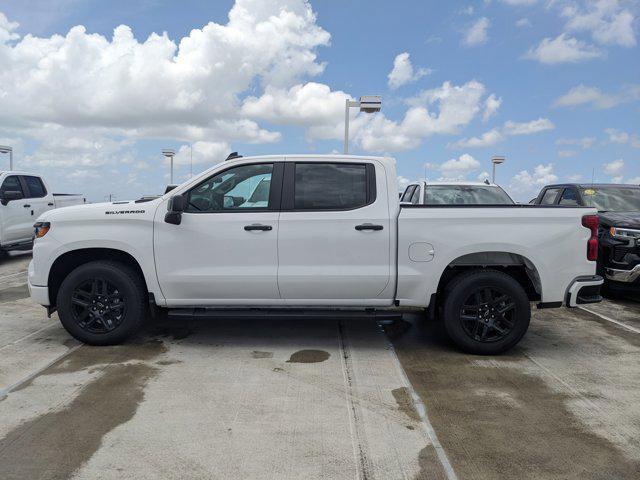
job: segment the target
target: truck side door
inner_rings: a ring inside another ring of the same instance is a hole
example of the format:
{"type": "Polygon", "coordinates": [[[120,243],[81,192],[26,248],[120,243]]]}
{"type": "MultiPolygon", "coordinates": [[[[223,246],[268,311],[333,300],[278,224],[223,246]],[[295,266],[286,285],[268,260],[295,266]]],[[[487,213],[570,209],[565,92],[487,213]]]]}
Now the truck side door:
{"type": "Polygon", "coordinates": [[[390,217],[387,192],[388,187],[383,165],[374,161],[361,161],[352,163],[298,160],[287,158],[284,182],[278,246],[279,267],[278,272],[278,283],[281,295],[288,304],[304,304],[308,305],[373,304],[387,300],[380,298],[390,280],[390,217]]]}
{"type": "Polygon", "coordinates": [[[33,222],[29,200],[24,198],[26,192],[23,186],[23,183],[18,175],[8,175],[4,180],[0,186],[0,195],[8,191],[17,191],[23,194],[23,199],[8,201],[6,205],[0,205],[1,212],[0,217],[2,223],[1,228],[2,234],[1,239],[3,245],[27,242],[33,237],[33,222]]]}
{"type": "Polygon", "coordinates": [[[283,162],[260,162],[237,165],[214,174],[184,193],[187,203],[180,225],[165,223],[166,203],[159,205],[154,222],[154,252],[158,281],[169,306],[192,305],[262,305],[278,303],[280,299],[277,283],[277,260],[278,220],[283,162]]]}
{"type": "Polygon", "coordinates": [[[48,193],[43,181],[40,177],[33,175],[23,175],[22,177],[24,184],[26,197],[29,201],[30,206],[30,212],[32,212],[32,219],[34,222],[43,213],[50,209],[54,208],[53,196],[48,193]]]}

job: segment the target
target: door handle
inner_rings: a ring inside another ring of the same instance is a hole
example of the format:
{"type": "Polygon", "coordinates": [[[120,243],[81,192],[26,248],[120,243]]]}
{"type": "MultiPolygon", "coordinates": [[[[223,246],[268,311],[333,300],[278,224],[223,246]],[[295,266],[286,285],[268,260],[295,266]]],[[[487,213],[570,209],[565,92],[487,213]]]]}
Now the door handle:
{"type": "Polygon", "coordinates": [[[377,225],[369,223],[364,223],[366,224],[357,225],[356,224],[355,229],[359,231],[367,230],[371,230],[376,231],[383,230],[383,226],[381,225],[377,225]]]}
{"type": "Polygon", "coordinates": [[[248,225],[244,226],[244,230],[247,231],[271,231],[273,227],[269,225],[253,224],[252,225],[248,225]]]}
{"type": "Polygon", "coordinates": [[[25,208],[29,208],[32,206],[29,204],[24,204],[23,207],[25,208]]]}

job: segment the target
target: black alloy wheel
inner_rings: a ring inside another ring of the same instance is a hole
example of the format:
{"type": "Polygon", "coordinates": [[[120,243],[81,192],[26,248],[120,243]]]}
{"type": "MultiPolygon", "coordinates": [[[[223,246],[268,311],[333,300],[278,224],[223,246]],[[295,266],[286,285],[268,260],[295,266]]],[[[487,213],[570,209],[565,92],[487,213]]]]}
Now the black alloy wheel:
{"type": "Polygon", "coordinates": [[[509,335],[515,324],[516,303],[511,297],[502,291],[491,287],[482,287],[473,292],[465,301],[460,310],[460,320],[464,331],[471,338],[477,341],[485,343],[499,341],[509,335]]]}

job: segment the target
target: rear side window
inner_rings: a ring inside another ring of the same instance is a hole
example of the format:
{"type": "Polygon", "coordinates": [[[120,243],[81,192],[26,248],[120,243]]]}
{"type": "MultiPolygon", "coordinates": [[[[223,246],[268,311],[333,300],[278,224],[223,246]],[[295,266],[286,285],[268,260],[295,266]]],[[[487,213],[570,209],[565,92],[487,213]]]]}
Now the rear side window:
{"type": "Polygon", "coordinates": [[[335,210],[352,209],[364,206],[374,200],[368,195],[367,168],[366,164],[345,164],[317,163],[295,163],[294,204],[294,209],[335,210]]]}
{"type": "Polygon", "coordinates": [[[418,187],[416,187],[412,196],[411,195],[411,199],[409,200],[412,204],[416,205],[420,203],[420,195],[421,189],[418,187]]]}
{"type": "Polygon", "coordinates": [[[543,205],[551,205],[555,204],[558,197],[560,193],[561,189],[557,188],[550,188],[545,191],[541,200],[540,204],[543,205]]]}
{"type": "Polygon", "coordinates": [[[0,187],[0,193],[4,194],[5,192],[10,191],[16,191],[20,192],[24,194],[21,184],[19,180],[19,177],[14,175],[15,176],[10,176],[5,179],[0,187]]]}
{"type": "Polygon", "coordinates": [[[402,196],[400,201],[405,202],[409,202],[413,194],[417,187],[416,185],[409,185],[405,190],[405,191],[402,196]]]}
{"type": "Polygon", "coordinates": [[[576,190],[567,188],[569,189],[565,189],[560,200],[560,205],[573,206],[578,206],[578,201],[577,194],[576,190]]]}
{"type": "Polygon", "coordinates": [[[29,192],[28,198],[40,198],[45,197],[47,193],[43,183],[41,179],[37,177],[31,176],[23,176],[29,192]]]}

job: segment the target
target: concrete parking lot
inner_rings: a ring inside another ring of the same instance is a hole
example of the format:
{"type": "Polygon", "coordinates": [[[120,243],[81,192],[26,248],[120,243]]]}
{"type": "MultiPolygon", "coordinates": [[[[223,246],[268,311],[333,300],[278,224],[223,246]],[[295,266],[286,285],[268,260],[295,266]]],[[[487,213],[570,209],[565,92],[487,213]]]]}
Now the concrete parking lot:
{"type": "Polygon", "coordinates": [[[55,317],[47,319],[43,308],[31,304],[25,284],[28,253],[0,261],[0,479],[188,478],[397,479],[457,478],[462,479],[640,478],[640,303],[611,300],[586,309],[535,311],[529,333],[517,348],[500,357],[478,357],[455,352],[438,326],[415,315],[406,315],[403,321],[381,327],[377,322],[303,319],[154,321],[128,345],[100,348],[81,346],[65,333],[55,317]]]}

